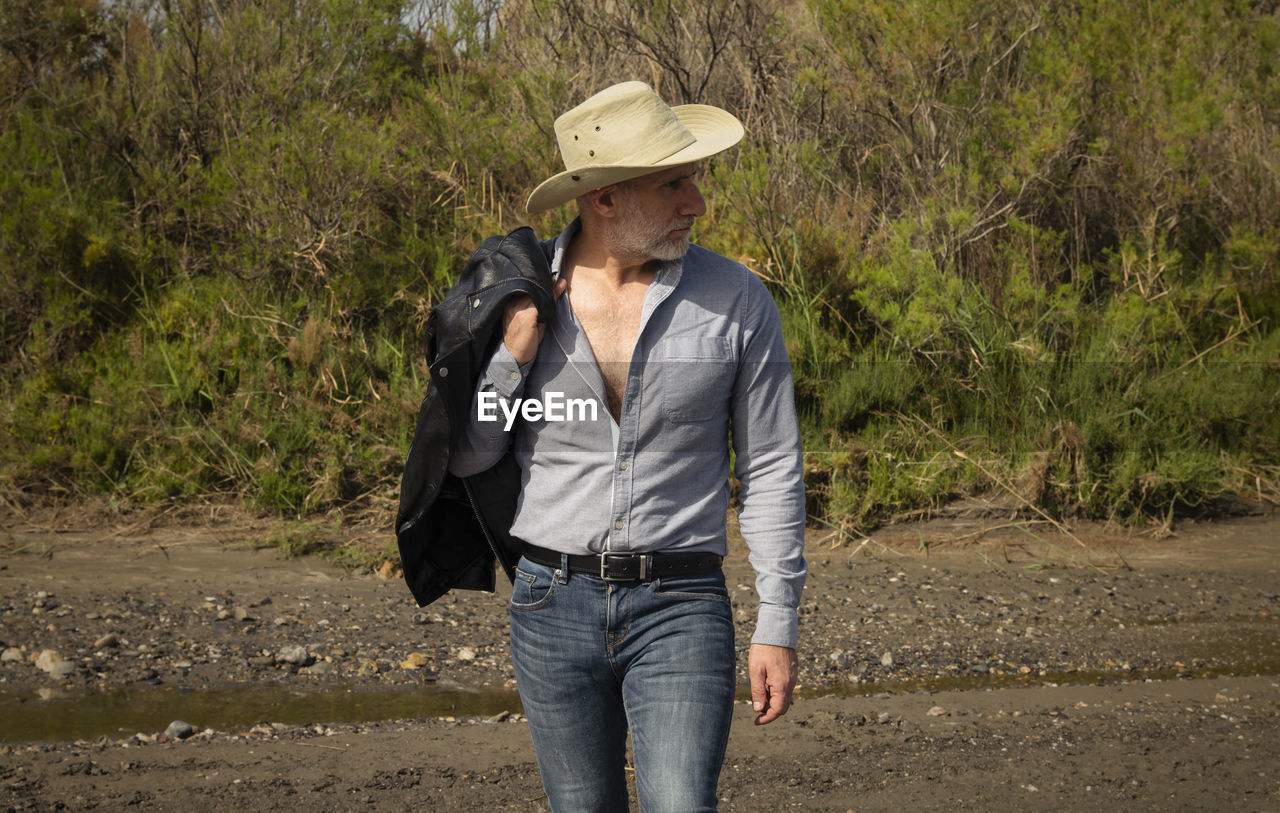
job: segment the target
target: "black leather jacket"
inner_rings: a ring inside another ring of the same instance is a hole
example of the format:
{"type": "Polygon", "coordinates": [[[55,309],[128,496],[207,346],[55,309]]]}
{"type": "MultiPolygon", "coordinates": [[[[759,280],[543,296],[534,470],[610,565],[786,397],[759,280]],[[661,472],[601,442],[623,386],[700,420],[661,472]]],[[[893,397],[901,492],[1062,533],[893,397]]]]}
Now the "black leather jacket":
{"type": "Polygon", "coordinates": [[[403,474],[395,531],[405,579],[418,605],[426,605],[453,588],[495,590],[495,559],[511,580],[523,544],[509,534],[521,474],[510,452],[490,470],[462,479],[447,472],[452,447],[467,425],[478,379],[497,341],[501,341],[505,303],[511,295],[530,295],[543,322],[554,316],[550,259],[553,241],[539,242],[527,226],[486,239],[469,260],[445,299],[432,309],[426,327],[426,357],[431,374],[403,474]]]}

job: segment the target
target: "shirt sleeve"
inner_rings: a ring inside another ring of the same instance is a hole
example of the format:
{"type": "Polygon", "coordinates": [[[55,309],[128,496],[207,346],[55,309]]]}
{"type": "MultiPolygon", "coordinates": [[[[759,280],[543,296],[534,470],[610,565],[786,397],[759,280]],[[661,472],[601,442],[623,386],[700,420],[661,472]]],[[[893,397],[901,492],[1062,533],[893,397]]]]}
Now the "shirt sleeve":
{"type": "Polygon", "coordinates": [[[470,420],[450,456],[448,470],[456,476],[467,477],[486,470],[496,464],[507,451],[514,425],[508,418],[508,412],[523,392],[526,378],[533,361],[519,365],[503,343],[499,341],[479,377],[469,416],[470,420]]]}
{"type": "Polygon", "coordinates": [[[798,608],[808,568],[803,557],[805,514],[803,459],[791,369],[785,346],[778,309],[765,288],[753,274],[749,274],[742,326],[742,350],[732,398],[732,441],[735,454],[734,471],[740,483],[739,526],[749,548],[749,559],[755,571],[759,606],[757,625],[751,642],[795,648],[798,636],[798,608]]]}

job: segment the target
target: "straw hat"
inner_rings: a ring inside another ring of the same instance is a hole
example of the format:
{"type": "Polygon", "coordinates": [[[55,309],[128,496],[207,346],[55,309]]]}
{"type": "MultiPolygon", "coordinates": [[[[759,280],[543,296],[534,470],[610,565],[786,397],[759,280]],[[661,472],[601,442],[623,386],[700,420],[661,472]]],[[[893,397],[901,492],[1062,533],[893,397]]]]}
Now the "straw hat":
{"type": "Polygon", "coordinates": [[[670,107],[645,83],[634,81],[614,85],[596,94],[558,118],[555,123],[556,137],[567,170],[541,183],[528,198],[527,209],[531,214],[544,211],[569,201],[586,192],[663,169],[704,159],[734,146],[744,135],[743,125],[735,116],[717,107],[693,104],[670,107]]]}

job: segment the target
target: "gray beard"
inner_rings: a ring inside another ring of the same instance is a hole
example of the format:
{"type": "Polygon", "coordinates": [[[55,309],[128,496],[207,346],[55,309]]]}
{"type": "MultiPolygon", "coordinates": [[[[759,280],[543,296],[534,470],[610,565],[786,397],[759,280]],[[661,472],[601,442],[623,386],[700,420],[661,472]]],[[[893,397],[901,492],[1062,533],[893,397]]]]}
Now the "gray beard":
{"type": "Polygon", "coordinates": [[[611,236],[610,247],[614,256],[629,259],[668,261],[679,259],[687,252],[690,242],[687,237],[672,240],[668,235],[670,231],[692,225],[693,218],[679,218],[663,222],[648,218],[633,209],[628,201],[611,236]]]}

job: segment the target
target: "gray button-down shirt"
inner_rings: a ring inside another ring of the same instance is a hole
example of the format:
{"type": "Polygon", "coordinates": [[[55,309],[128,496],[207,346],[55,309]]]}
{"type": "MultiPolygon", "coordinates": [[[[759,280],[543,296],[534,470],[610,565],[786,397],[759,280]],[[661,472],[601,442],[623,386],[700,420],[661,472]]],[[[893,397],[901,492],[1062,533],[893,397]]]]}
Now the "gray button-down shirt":
{"type": "MultiPolygon", "coordinates": [[[[802,554],[805,516],[801,447],[791,375],[776,305],[758,278],[743,266],[693,244],[682,259],[663,263],[645,294],[640,328],[627,373],[620,422],[609,414],[603,378],[567,295],[558,299],[556,316],[531,363],[520,367],[500,343],[480,381],[467,434],[451,457],[450,470],[461,477],[492,467],[511,443],[524,476],[511,534],[527,542],[566,553],[708,551],[725,555],[730,444],[740,489],[739,527],[749,547],[760,605],[753,642],[795,647],[797,635],[797,609],[807,569],[802,554]]],[[[551,272],[558,277],[577,220],[557,239],[551,272]]]]}

